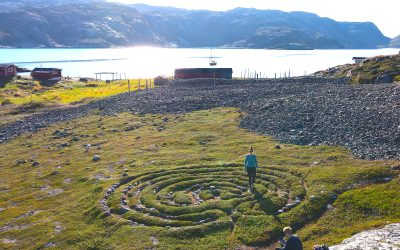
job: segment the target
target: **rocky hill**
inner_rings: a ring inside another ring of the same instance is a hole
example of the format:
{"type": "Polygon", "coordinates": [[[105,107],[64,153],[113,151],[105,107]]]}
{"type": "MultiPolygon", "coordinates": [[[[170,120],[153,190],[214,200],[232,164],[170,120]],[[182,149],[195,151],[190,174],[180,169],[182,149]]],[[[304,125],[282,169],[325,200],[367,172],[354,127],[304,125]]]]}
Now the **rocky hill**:
{"type": "Polygon", "coordinates": [[[400,48],[400,35],[396,37],[391,40],[390,45],[392,47],[396,48],[400,48]]]}
{"type": "Polygon", "coordinates": [[[331,68],[327,70],[317,72],[313,75],[320,77],[350,77],[353,83],[362,84],[372,84],[391,83],[395,81],[400,81],[400,54],[395,55],[387,56],[380,56],[369,58],[364,61],[360,64],[350,64],[342,65],[331,68]]]}
{"type": "Polygon", "coordinates": [[[99,1],[76,0],[72,1],[59,0],[55,1],[32,0],[14,1],[7,0],[0,3],[0,24],[0,47],[107,47],[145,45],[169,47],[205,47],[214,46],[256,48],[291,49],[375,48],[388,45],[390,39],[384,36],[373,23],[361,23],[337,22],[328,18],[322,18],[314,14],[302,12],[288,12],[269,10],[246,9],[240,8],[225,12],[201,11],[194,11],[165,7],[155,7],[144,5],[128,5],[99,1]]]}

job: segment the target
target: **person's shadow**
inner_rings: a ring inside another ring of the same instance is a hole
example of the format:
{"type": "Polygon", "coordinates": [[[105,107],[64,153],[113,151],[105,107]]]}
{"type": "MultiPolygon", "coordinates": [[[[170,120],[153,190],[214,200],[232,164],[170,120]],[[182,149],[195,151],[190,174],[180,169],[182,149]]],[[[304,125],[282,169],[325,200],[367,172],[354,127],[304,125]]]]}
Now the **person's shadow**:
{"type": "Polygon", "coordinates": [[[274,204],[270,197],[264,197],[260,192],[259,193],[255,187],[253,194],[254,194],[254,198],[260,206],[263,211],[267,214],[271,215],[275,215],[277,210],[279,209],[276,204],[274,204]]]}

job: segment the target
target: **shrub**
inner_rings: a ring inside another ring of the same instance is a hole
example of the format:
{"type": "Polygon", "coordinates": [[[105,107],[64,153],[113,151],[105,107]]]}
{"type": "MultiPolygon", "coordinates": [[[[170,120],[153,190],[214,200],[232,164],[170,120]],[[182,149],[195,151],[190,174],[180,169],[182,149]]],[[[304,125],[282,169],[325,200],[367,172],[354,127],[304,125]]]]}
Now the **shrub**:
{"type": "Polygon", "coordinates": [[[394,81],[399,82],[400,82],[400,75],[397,75],[394,79],[394,81]]]}
{"type": "Polygon", "coordinates": [[[10,105],[13,103],[8,99],[4,99],[1,103],[1,106],[10,105]]]}
{"type": "Polygon", "coordinates": [[[359,73],[356,78],[355,82],[358,84],[370,84],[374,83],[374,77],[367,73],[359,73]]]}
{"type": "Polygon", "coordinates": [[[45,105],[41,102],[36,101],[33,101],[23,104],[14,111],[13,114],[17,114],[24,113],[32,112],[36,110],[44,107],[45,105]]]}

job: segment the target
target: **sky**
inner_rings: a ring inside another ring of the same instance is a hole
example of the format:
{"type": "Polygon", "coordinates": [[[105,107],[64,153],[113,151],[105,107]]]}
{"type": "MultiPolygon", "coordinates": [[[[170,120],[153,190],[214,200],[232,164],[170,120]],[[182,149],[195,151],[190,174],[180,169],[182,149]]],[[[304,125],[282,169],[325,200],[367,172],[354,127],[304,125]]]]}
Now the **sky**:
{"type": "Polygon", "coordinates": [[[228,10],[238,7],[242,7],[262,9],[273,9],[287,11],[305,11],[317,14],[323,17],[328,17],[338,21],[350,21],[359,22],[370,21],[376,24],[383,34],[391,38],[400,35],[400,13],[399,15],[400,4],[400,0],[108,0],[110,1],[126,3],[145,3],[149,5],[164,6],[169,6],[190,9],[204,9],[221,11],[228,10]]]}

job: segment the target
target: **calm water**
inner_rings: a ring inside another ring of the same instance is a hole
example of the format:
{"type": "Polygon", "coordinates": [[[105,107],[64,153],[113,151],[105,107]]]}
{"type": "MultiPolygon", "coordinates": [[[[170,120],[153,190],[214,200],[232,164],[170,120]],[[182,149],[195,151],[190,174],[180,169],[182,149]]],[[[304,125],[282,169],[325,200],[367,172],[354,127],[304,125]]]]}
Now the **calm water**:
{"type": "MultiPolygon", "coordinates": [[[[57,67],[63,69],[63,76],[80,77],[94,77],[94,72],[117,72],[132,78],[154,77],[158,75],[172,76],[175,68],[194,67],[208,67],[210,53],[209,49],[176,49],[158,48],[139,47],[135,48],[111,49],[0,49],[0,63],[14,63],[18,66],[28,68],[41,67],[57,67]]],[[[219,67],[231,67],[234,71],[234,76],[239,77],[246,71],[255,72],[261,72],[261,76],[274,77],[276,72],[278,76],[290,70],[291,75],[299,76],[338,65],[352,62],[352,57],[357,56],[368,57],[372,56],[394,54],[398,53],[399,49],[361,50],[324,50],[302,51],[268,50],[240,49],[216,49],[216,55],[219,67]]]]}

